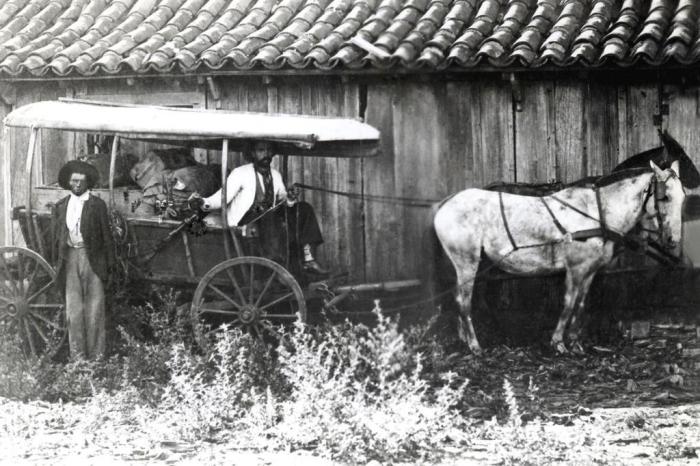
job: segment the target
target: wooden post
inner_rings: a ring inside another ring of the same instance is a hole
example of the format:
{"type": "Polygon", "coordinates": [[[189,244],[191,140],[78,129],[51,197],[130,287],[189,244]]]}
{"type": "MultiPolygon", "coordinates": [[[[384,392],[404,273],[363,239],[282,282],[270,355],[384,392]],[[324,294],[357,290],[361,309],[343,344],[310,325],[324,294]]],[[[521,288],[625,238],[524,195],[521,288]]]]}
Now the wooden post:
{"type": "Polygon", "coordinates": [[[282,155],[281,158],[281,172],[284,184],[287,185],[288,177],[288,156],[286,155],[282,155]]]}
{"type": "Polygon", "coordinates": [[[31,221],[32,217],[32,201],[31,197],[32,191],[32,168],[38,131],[37,127],[31,127],[31,131],[28,148],[25,171],[26,175],[26,192],[27,196],[26,203],[27,230],[28,236],[26,239],[28,245],[31,244],[34,233],[38,234],[38,232],[33,232],[33,225],[31,221]]]}
{"type": "Polygon", "coordinates": [[[10,212],[12,207],[11,172],[11,154],[10,131],[8,127],[4,127],[3,132],[2,153],[2,157],[0,161],[2,165],[3,195],[3,215],[4,245],[13,245],[12,219],[10,212]]]}
{"type": "Polygon", "coordinates": [[[116,162],[116,158],[118,149],[119,141],[119,136],[115,135],[113,141],[111,151],[110,165],[109,174],[109,195],[110,209],[115,209],[114,190],[114,179],[116,162]]]}
{"type": "Polygon", "coordinates": [[[229,143],[228,139],[223,139],[222,143],[221,158],[221,206],[220,211],[222,226],[222,235],[226,257],[227,259],[231,259],[232,257],[226,234],[230,229],[228,225],[227,204],[227,179],[228,157],[228,147],[229,143]]]}
{"type": "Polygon", "coordinates": [[[222,195],[221,206],[221,215],[223,226],[223,238],[225,251],[227,259],[231,259],[232,257],[226,236],[226,231],[228,231],[234,245],[238,257],[244,256],[242,248],[237,236],[236,235],[235,226],[228,226],[227,203],[227,178],[228,156],[228,149],[229,143],[228,139],[224,139],[222,145],[222,186],[221,191],[222,195]]]}

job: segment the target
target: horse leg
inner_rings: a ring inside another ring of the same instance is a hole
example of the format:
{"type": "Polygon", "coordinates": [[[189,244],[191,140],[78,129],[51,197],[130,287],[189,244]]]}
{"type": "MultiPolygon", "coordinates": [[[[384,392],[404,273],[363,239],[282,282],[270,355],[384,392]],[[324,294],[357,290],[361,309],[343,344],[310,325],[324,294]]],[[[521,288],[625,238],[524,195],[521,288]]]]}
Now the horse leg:
{"type": "Polygon", "coordinates": [[[561,313],[556,327],[551,339],[551,345],[558,353],[563,354],[568,352],[564,342],[564,333],[567,325],[571,318],[576,305],[579,299],[581,288],[582,278],[570,270],[567,270],[565,281],[565,287],[564,308],[561,313]]]}
{"type": "Polygon", "coordinates": [[[579,340],[582,329],[582,315],[586,305],[586,301],[595,273],[590,273],[582,282],[579,296],[570,321],[567,334],[569,340],[570,346],[575,353],[581,354],[584,352],[579,340]]]}
{"type": "Polygon", "coordinates": [[[472,298],[478,263],[477,261],[472,270],[463,270],[458,275],[456,298],[459,305],[460,315],[458,330],[459,338],[467,343],[471,351],[475,354],[480,354],[482,350],[476,336],[471,317],[472,303],[472,298]]]}

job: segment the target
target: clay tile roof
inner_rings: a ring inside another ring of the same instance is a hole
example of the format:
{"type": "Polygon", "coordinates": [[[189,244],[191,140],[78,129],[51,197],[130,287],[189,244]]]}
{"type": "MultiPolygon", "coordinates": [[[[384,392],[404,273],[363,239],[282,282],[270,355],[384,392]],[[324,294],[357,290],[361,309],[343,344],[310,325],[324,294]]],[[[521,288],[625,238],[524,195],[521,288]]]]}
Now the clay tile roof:
{"type": "Polygon", "coordinates": [[[564,68],[655,66],[667,64],[693,65],[700,63],[700,2],[695,0],[6,0],[0,3],[0,78],[140,74],[277,69],[320,70],[460,70],[536,68],[545,65],[564,68]]]}

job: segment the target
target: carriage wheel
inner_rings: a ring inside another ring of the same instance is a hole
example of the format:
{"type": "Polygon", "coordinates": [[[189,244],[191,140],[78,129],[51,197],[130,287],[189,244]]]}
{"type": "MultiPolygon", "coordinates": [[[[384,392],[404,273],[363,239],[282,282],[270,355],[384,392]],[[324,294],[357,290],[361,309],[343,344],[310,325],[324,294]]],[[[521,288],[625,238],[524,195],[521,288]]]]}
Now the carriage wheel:
{"type": "Polygon", "coordinates": [[[201,348],[208,348],[211,343],[212,332],[224,324],[240,327],[251,332],[255,337],[262,337],[276,325],[290,323],[296,320],[298,315],[302,321],[306,321],[306,304],[302,290],[295,278],[282,266],[271,260],[259,257],[239,257],[222,262],[207,272],[201,280],[194,294],[192,305],[192,314],[195,337],[201,348]]]}
{"type": "Polygon", "coordinates": [[[54,286],[56,275],[52,267],[36,252],[20,247],[1,247],[0,252],[0,333],[16,339],[25,353],[37,356],[44,354],[53,356],[63,343],[66,333],[66,328],[62,301],[54,286]]]}

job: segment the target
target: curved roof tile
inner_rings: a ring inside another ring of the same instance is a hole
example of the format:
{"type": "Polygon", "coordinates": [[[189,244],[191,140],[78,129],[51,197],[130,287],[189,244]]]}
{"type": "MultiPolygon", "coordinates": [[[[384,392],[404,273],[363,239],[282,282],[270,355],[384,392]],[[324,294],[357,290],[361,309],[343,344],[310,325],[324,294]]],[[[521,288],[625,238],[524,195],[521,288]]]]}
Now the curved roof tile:
{"type": "Polygon", "coordinates": [[[492,67],[537,67],[547,63],[560,67],[633,66],[659,66],[669,61],[689,66],[700,63],[700,2],[693,0],[6,0],[0,4],[0,78],[31,76],[80,76],[131,73],[185,72],[214,70],[317,69],[477,69],[485,63],[492,67]]]}

